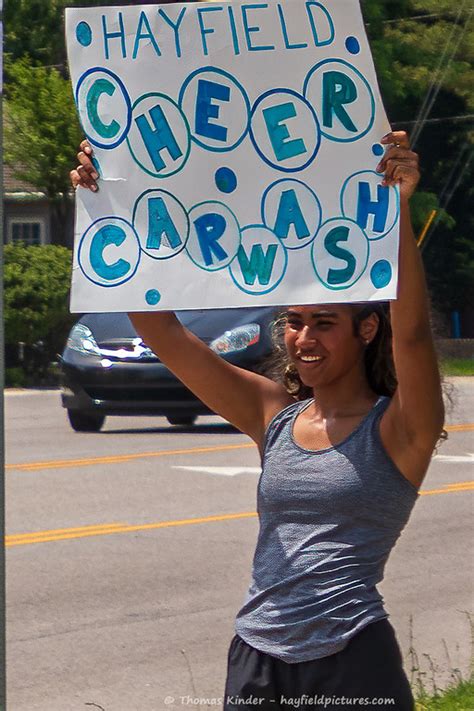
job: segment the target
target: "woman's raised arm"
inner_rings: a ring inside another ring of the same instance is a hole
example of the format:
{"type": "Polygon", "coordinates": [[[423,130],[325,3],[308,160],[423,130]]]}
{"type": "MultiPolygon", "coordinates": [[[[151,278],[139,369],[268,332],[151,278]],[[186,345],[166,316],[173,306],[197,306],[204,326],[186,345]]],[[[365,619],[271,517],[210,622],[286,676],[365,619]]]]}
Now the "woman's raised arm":
{"type": "MultiPolygon", "coordinates": [[[[275,414],[292,400],[283,387],[265,377],[232,365],[216,354],[181,324],[172,312],[129,313],[135,330],[160,359],[193,393],[213,410],[248,435],[260,446],[262,442],[266,426],[275,414]]],[[[73,186],[97,191],[98,175],[92,161],[93,151],[89,141],[83,140],[78,155],[78,167],[70,175],[73,186]]]]}
{"type": "Polygon", "coordinates": [[[135,330],[160,359],[192,392],[215,412],[219,414],[253,439],[261,447],[266,426],[275,414],[285,406],[293,401],[282,386],[265,377],[230,364],[214,352],[196,336],[183,326],[172,312],[129,313],[129,315],[135,330]]]}
{"type": "Polygon", "coordinates": [[[438,365],[430,324],[429,301],[422,261],[411,223],[409,201],[415,190],[419,180],[418,156],[411,151],[408,137],[405,132],[393,132],[383,139],[384,144],[395,144],[386,153],[379,167],[380,172],[385,172],[385,184],[390,185],[400,184],[401,211],[398,297],[391,304],[391,318],[393,334],[393,351],[398,387],[381,425],[382,435],[388,446],[391,456],[416,486],[420,485],[444,423],[444,410],[438,365]]]}

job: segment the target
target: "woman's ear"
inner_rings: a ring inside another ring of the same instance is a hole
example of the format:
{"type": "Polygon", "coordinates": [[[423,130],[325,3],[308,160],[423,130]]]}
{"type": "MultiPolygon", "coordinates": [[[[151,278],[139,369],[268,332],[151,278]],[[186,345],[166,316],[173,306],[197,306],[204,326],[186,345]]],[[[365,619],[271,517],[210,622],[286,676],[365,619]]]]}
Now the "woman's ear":
{"type": "Polygon", "coordinates": [[[365,345],[369,345],[373,341],[376,336],[379,326],[380,320],[378,314],[372,312],[368,317],[362,320],[359,326],[359,336],[365,345]]]}

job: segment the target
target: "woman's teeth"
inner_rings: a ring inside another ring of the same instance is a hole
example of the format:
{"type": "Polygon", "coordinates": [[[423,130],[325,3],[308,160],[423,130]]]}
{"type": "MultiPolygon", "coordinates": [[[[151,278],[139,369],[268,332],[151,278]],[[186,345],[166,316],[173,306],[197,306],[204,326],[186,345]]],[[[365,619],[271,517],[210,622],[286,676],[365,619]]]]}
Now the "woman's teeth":
{"type": "Polygon", "coordinates": [[[304,362],[315,362],[320,361],[324,358],[322,356],[300,355],[299,358],[304,362]]]}

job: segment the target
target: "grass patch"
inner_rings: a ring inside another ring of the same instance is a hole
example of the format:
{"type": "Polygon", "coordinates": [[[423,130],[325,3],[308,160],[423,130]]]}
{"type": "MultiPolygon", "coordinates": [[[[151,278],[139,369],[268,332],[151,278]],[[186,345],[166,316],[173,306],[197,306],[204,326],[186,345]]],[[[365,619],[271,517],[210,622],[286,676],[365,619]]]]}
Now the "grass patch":
{"type": "Polygon", "coordinates": [[[466,358],[446,358],[441,361],[441,368],[445,376],[474,376],[474,359],[466,358]]]}
{"type": "Polygon", "coordinates": [[[462,681],[455,687],[450,688],[433,696],[423,696],[418,698],[416,702],[416,711],[472,711],[474,708],[474,678],[469,681],[462,681]]]}

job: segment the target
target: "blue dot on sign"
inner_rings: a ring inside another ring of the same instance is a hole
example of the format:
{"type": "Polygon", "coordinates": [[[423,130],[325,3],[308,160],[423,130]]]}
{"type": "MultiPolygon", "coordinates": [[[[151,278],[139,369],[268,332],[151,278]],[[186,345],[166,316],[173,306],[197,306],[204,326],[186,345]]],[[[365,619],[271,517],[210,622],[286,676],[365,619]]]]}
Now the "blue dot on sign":
{"type": "Polygon", "coordinates": [[[359,42],[356,37],[352,36],[349,36],[346,40],[345,44],[346,46],[347,51],[352,54],[358,54],[360,51],[360,46],[359,42]]]}
{"type": "Polygon", "coordinates": [[[78,41],[81,45],[85,47],[89,46],[92,42],[92,32],[91,28],[88,23],[82,21],[77,25],[76,32],[76,36],[78,41]]]}
{"type": "Polygon", "coordinates": [[[149,305],[153,306],[158,304],[161,298],[161,296],[160,292],[155,289],[151,289],[146,292],[146,301],[149,305]]]}
{"type": "Polygon", "coordinates": [[[375,156],[382,156],[384,153],[384,147],[380,144],[374,144],[372,147],[372,151],[375,156]]]}
{"type": "Polygon", "coordinates": [[[383,288],[387,286],[390,282],[392,277],[392,268],[389,262],[385,260],[380,260],[374,264],[371,270],[370,276],[373,284],[376,288],[383,288]]]}
{"type": "Polygon", "coordinates": [[[237,185],[237,178],[233,170],[226,167],[222,167],[217,170],[215,175],[215,179],[216,185],[219,190],[224,193],[231,193],[236,189],[237,185]]]}

